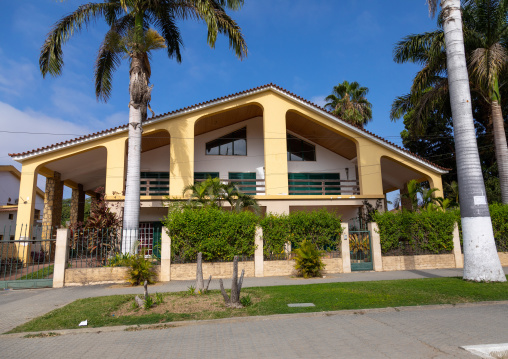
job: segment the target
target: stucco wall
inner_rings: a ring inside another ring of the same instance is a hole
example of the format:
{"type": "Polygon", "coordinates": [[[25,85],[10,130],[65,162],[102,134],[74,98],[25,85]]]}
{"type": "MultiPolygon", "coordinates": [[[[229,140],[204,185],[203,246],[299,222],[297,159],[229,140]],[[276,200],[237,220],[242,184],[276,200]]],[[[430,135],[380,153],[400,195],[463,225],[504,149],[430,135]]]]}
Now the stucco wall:
{"type": "Polygon", "coordinates": [[[382,256],[383,271],[410,270],[428,269],[449,268],[455,268],[455,258],[453,254],[442,254],[438,255],[427,255],[405,256],[382,256]]]}
{"type": "MultiPolygon", "coordinates": [[[[195,157],[194,172],[219,172],[220,178],[229,179],[229,172],[255,172],[258,179],[265,179],[264,169],[263,117],[257,117],[218,129],[195,137],[194,148],[195,157]],[[218,156],[205,154],[206,143],[237,130],[247,126],[247,156],[218,156]]],[[[297,161],[288,161],[288,172],[315,172],[340,173],[340,179],[356,179],[354,163],[308,140],[304,140],[316,146],[316,161],[301,162],[297,161]],[[346,167],[350,171],[346,175],[346,167]]],[[[141,171],[152,172],[168,172],[170,164],[170,145],[142,153],[141,158],[141,171]]],[[[349,194],[345,190],[342,194],[349,194]]]]}

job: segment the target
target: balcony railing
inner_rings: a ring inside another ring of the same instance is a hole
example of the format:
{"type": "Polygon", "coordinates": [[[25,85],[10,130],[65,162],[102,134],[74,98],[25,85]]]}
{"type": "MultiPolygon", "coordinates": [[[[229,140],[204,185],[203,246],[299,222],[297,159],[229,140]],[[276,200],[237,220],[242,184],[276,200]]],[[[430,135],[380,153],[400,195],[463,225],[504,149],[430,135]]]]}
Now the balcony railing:
{"type": "Polygon", "coordinates": [[[360,193],[359,180],[341,180],[327,179],[323,180],[305,179],[289,179],[289,194],[292,195],[359,195],[360,193]]]}
{"type": "MultiPolygon", "coordinates": [[[[221,179],[221,183],[226,184],[232,183],[236,184],[240,191],[246,194],[253,195],[265,194],[265,179],[221,179]]],[[[201,182],[205,181],[205,179],[196,179],[195,182],[201,182]]]]}
{"type": "Polygon", "coordinates": [[[140,179],[140,195],[151,196],[165,196],[169,195],[169,181],[161,179],[154,178],[152,179],[140,179]]]}

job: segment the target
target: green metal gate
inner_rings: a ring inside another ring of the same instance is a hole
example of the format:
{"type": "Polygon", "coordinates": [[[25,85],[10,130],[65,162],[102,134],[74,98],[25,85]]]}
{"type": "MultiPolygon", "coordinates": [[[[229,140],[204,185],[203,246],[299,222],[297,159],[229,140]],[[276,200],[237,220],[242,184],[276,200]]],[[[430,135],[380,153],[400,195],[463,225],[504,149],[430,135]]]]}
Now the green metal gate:
{"type": "Polygon", "coordinates": [[[50,239],[44,240],[36,239],[34,240],[4,240],[0,241],[0,289],[15,288],[37,288],[52,287],[53,282],[54,258],[56,239],[50,239]]]}
{"type": "Polygon", "coordinates": [[[368,271],[373,270],[372,253],[372,245],[370,232],[367,228],[367,223],[355,222],[349,225],[349,241],[351,265],[351,271],[368,271]]]}

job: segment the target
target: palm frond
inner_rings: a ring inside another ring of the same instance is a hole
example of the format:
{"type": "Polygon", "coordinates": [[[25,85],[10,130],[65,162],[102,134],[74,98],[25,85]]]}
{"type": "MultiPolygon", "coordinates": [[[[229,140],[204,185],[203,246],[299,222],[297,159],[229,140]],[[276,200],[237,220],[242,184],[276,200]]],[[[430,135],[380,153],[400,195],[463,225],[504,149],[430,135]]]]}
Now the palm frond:
{"type": "Polygon", "coordinates": [[[80,6],[76,11],[65,17],[56,23],[48,35],[42,47],[39,59],[40,70],[44,78],[48,74],[55,76],[60,75],[64,63],[63,58],[62,46],[75,32],[79,32],[83,26],[87,26],[90,22],[100,17],[107,15],[109,19],[114,18],[115,11],[119,4],[113,3],[91,3],[80,6]]]}
{"type": "Polygon", "coordinates": [[[95,90],[97,99],[106,102],[110,97],[112,89],[112,80],[114,71],[120,66],[122,50],[122,37],[116,31],[111,29],[106,35],[104,40],[99,49],[95,63],[94,73],[95,83],[95,90]]]}

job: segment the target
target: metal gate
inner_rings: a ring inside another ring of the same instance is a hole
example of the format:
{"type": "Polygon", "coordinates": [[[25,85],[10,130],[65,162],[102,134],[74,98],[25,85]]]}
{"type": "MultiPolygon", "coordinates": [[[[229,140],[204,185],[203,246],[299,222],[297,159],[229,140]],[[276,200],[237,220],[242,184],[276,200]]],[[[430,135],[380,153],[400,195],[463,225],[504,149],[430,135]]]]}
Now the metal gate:
{"type": "Polygon", "coordinates": [[[32,232],[33,236],[31,240],[27,239],[14,240],[13,236],[2,235],[3,240],[0,240],[0,289],[13,288],[35,288],[52,287],[53,283],[54,257],[55,256],[56,238],[46,239],[39,239],[43,233],[44,237],[54,237],[52,232],[44,233],[35,229],[32,232]]]}
{"type": "Polygon", "coordinates": [[[368,271],[373,270],[371,236],[366,223],[362,223],[361,221],[355,221],[349,224],[349,241],[351,265],[351,271],[368,271]]]}

